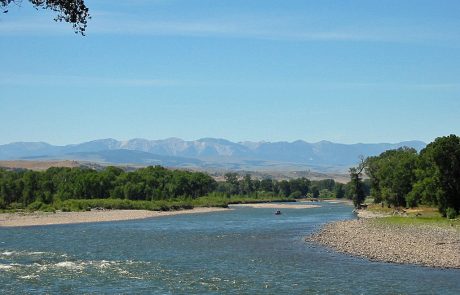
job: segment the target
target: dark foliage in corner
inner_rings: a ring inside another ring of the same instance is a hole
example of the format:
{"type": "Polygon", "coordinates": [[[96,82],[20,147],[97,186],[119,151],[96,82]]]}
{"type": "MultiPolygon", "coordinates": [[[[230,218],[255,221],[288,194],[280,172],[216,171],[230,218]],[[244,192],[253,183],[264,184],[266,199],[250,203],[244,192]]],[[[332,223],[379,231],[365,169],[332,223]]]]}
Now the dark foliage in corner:
{"type": "MultiPolygon", "coordinates": [[[[53,11],[57,13],[55,20],[61,22],[63,21],[72,24],[74,29],[77,34],[85,35],[85,31],[87,26],[87,21],[91,18],[89,13],[89,9],[85,6],[84,0],[29,0],[36,9],[40,8],[49,10],[53,11]]],[[[0,0],[0,9],[2,9],[4,13],[8,13],[8,7],[11,5],[15,5],[20,6],[23,0],[0,0]]]]}

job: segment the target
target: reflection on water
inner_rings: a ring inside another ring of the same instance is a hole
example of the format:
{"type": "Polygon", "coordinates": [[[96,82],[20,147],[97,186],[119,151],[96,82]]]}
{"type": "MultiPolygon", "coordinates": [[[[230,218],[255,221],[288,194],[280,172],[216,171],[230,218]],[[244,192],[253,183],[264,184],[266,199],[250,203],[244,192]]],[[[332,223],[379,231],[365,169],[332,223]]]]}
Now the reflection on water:
{"type": "Polygon", "coordinates": [[[254,293],[309,294],[339,293],[344,294],[458,294],[460,290],[460,271],[372,262],[339,254],[304,242],[303,237],[329,221],[352,218],[351,208],[342,204],[331,204],[321,203],[322,207],[313,209],[283,209],[283,215],[273,216],[273,209],[238,208],[232,211],[197,215],[186,215],[134,221],[8,229],[0,229],[0,290],[4,293],[91,293],[200,294],[205,293],[250,294],[254,293]]]}

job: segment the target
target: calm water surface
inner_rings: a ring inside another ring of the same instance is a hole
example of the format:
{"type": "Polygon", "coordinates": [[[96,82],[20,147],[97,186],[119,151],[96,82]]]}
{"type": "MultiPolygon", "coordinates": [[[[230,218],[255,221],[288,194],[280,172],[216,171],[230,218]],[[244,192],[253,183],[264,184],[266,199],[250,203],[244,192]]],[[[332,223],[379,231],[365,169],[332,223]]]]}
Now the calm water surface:
{"type": "Polygon", "coordinates": [[[132,221],[4,229],[0,229],[0,294],[47,293],[85,294],[89,293],[110,294],[128,293],[143,294],[364,294],[460,294],[460,271],[373,262],[340,254],[304,242],[304,237],[325,223],[337,220],[354,218],[348,205],[321,203],[322,207],[313,209],[283,209],[282,216],[275,216],[272,209],[237,208],[233,211],[194,215],[187,215],[132,221]]]}

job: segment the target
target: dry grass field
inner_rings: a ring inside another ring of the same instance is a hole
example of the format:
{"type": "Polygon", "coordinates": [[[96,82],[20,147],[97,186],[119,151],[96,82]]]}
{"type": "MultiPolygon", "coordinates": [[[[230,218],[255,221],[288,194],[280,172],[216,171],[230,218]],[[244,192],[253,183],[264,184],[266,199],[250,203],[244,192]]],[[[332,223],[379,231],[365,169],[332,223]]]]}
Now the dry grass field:
{"type": "Polygon", "coordinates": [[[51,167],[66,167],[73,168],[81,166],[80,162],[67,160],[57,161],[36,161],[16,160],[13,161],[0,161],[0,168],[13,169],[27,169],[31,170],[40,171],[46,170],[51,167]]]}

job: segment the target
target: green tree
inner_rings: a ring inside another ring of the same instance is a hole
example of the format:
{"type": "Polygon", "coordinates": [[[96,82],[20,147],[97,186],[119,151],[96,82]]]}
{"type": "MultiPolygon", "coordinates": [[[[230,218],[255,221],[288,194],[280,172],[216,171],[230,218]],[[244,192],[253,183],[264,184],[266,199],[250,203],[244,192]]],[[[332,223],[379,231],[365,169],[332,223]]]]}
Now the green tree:
{"type": "Polygon", "coordinates": [[[417,182],[416,188],[420,189],[420,198],[424,198],[428,194],[436,196],[436,202],[441,213],[445,216],[448,208],[451,208],[458,213],[460,209],[460,137],[453,135],[444,137],[440,137],[426,147],[421,153],[422,163],[428,166],[429,173],[425,173],[417,182]]]}
{"type": "Polygon", "coordinates": [[[334,191],[333,190],[335,186],[335,181],[332,179],[324,179],[316,182],[316,184],[318,188],[320,191],[324,189],[326,189],[330,191],[334,191]]]}
{"type": "Polygon", "coordinates": [[[311,190],[311,194],[313,198],[318,198],[320,194],[320,192],[317,186],[316,185],[312,185],[311,190]]]}
{"type": "Polygon", "coordinates": [[[330,190],[326,189],[322,189],[319,194],[319,197],[322,198],[329,198],[333,197],[333,194],[330,190]]]}
{"type": "MultiPolygon", "coordinates": [[[[293,179],[289,181],[291,194],[295,192],[300,192],[301,197],[302,196],[306,196],[310,189],[311,183],[312,182],[308,179],[304,177],[296,179],[293,179]]],[[[298,193],[294,194],[297,195],[298,195],[298,193]]]]}
{"type": "Polygon", "coordinates": [[[334,194],[336,198],[344,198],[345,196],[345,185],[341,183],[336,183],[334,189],[334,194]]]}
{"type": "Polygon", "coordinates": [[[287,197],[291,195],[291,187],[290,183],[287,180],[283,180],[279,182],[280,193],[285,197],[287,197]]]}
{"type": "Polygon", "coordinates": [[[351,198],[355,207],[356,208],[360,208],[366,197],[364,191],[362,177],[362,173],[365,168],[365,163],[364,159],[361,159],[361,163],[357,167],[353,167],[349,169],[350,179],[350,188],[351,198]]]}
{"type": "Polygon", "coordinates": [[[273,192],[273,180],[269,178],[262,179],[260,187],[262,191],[267,192],[273,192]]]}
{"type": "Polygon", "coordinates": [[[228,192],[230,195],[234,195],[239,194],[239,187],[238,174],[233,172],[229,172],[224,175],[224,177],[228,187],[228,192]]]}
{"type": "Polygon", "coordinates": [[[415,207],[421,204],[433,206],[438,206],[438,201],[437,196],[440,189],[439,181],[438,179],[439,175],[430,153],[426,149],[422,150],[417,162],[417,167],[415,171],[416,182],[414,184],[411,191],[406,198],[408,206],[415,207]]]}
{"type": "Polygon", "coordinates": [[[251,176],[250,174],[246,174],[243,179],[242,182],[242,193],[246,195],[252,194],[254,192],[254,188],[251,176]]]}
{"type": "Polygon", "coordinates": [[[37,193],[38,194],[39,193],[38,188],[38,176],[36,172],[32,171],[28,171],[23,174],[22,180],[23,182],[22,198],[22,202],[24,206],[26,206],[35,201],[37,193]]]}
{"type": "Polygon", "coordinates": [[[411,191],[416,179],[415,170],[417,166],[418,155],[415,149],[403,147],[399,149],[386,151],[377,157],[371,157],[366,161],[367,173],[371,179],[370,182],[372,187],[371,191],[375,199],[385,201],[388,205],[399,206],[406,206],[406,199],[411,191]]]}

